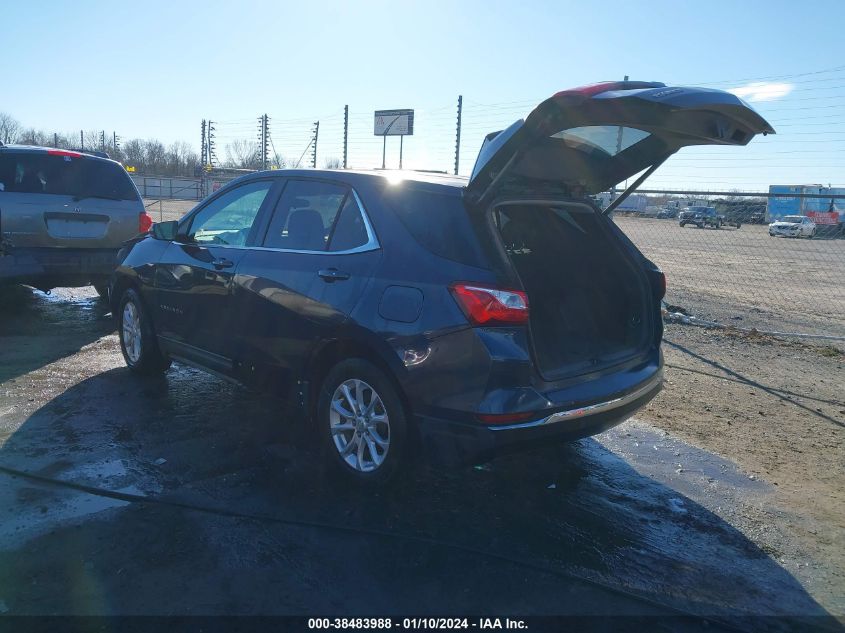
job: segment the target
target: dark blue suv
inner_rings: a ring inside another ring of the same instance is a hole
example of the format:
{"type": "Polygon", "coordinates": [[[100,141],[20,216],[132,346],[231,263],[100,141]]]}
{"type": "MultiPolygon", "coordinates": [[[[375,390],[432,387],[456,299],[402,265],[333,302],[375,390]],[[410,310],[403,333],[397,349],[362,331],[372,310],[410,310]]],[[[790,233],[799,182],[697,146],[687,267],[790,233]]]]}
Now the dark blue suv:
{"type": "Polygon", "coordinates": [[[692,144],[747,144],[755,134],[774,132],[764,120],[734,95],[718,91],[627,81],[564,91],[542,103],[524,120],[486,138],[470,179],[423,173],[291,170],[254,173],[236,180],[201,203],[179,222],[163,223],[125,247],[112,283],[113,311],[119,321],[120,345],[129,368],[139,373],[163,372],[173,359],[285,396],[318,431],[329,459],[343,474],[364,481],[382,481],[418,452],[442,462],[482,460],[506,450],[594,434],[623,421],[660,391],[662,378],[660,301],[665,291],[665,277],[588,198],[639,172],[649,173],[680,147],[692,144]]]}

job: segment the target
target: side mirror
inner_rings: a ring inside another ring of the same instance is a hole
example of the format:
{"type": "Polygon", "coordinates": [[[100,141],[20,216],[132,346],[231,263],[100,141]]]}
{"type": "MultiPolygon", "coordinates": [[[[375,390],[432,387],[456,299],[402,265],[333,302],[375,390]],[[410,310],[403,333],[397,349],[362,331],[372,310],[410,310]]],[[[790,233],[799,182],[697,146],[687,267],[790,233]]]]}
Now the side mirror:
{"type": "Polygon", "coordinates": [[[172,241],[175,239],[178,229],[178,221],[174,221],[160,222],[153,225],[151,230],[153,238],[159,240],[172,241]]]}

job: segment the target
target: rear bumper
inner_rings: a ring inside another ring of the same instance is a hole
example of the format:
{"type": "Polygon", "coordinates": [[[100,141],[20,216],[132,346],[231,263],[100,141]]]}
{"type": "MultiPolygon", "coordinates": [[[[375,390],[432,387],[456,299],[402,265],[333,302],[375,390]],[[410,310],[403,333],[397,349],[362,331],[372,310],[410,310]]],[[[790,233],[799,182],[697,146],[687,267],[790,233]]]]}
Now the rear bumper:
{"type": "Polygon", "coordinates": [[[430,461],[452,464],[462,464],[485,461],[500,455],[541,446],[554,442],[567,442],[600,433],[625,421],[657,395],[662,388],[663,376],[662,358],[659,363],[650,367],[647,378],[623,392],[575,407],[553,408],[541,413],[533,420],[510,425],[486,426],[479,423],[464,423],[424,416],[419,416],[419,430],[425,452],[430,461]]]}
{"type": "Polygon", "coordinates": [[[58,285],[85,285],[96,278],[108,278],[114,270],[118,249],[29,248],[8,248],[0,257],[0,281],[32,284],[58,285]]]}

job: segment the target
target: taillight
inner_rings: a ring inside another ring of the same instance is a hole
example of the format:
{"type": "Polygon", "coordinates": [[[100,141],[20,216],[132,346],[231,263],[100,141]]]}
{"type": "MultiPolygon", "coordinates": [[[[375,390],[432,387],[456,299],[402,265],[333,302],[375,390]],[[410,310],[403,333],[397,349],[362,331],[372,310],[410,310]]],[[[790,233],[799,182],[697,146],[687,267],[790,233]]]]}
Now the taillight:
{"type": "Polygon", "coordinates": [[[650,279],[653,291],[658,301],[662,300],[665,296],[667,287],[666,275],[662,271],[655,269],[649,270],[650,279]]]}
{"type": "Polygon", "coordinates": [[[527,323],[529,316],[528,296],[522,291],[510,289],[505,289],[473,284],[455,283],[450,286],[450,290],[469,321],[474,325],[515,325],[527,323]]]}
{"type": "Polygon", "coordinates": [[[145,211],[139,212],[138,225],[138,233],[147,233],[151,228],[153,224],[153,220],[151,216],[145,211]]]}

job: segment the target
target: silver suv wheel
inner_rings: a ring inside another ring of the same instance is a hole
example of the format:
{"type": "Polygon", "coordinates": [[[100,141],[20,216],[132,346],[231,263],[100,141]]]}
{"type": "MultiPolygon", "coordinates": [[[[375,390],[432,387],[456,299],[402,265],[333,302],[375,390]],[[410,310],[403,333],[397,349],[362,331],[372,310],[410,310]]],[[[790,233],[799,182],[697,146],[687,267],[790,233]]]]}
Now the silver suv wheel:
{"type": "Polygon", "coordinates": [[[334,391],[329,412],[330,429],[334,445],[341,457],[350,467],[360,472],[373,472],[381,466],[387,456],[390,446],[390,421],[382,399],[373,387],[364,381],[352,378],[344,381],[334,391]]]}
{"type": "Polygon", "coordinates": [[[142,332],[139,312],[133,301],[127,301],[124,306],[122,317],[122,323],[121,336],[127,356],[132,363],[136,363],[140,360],[142,349],[142,332]]]}

